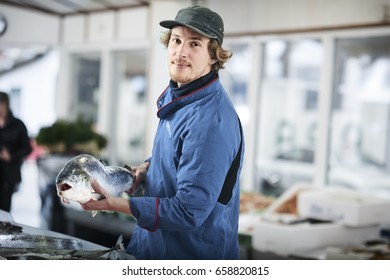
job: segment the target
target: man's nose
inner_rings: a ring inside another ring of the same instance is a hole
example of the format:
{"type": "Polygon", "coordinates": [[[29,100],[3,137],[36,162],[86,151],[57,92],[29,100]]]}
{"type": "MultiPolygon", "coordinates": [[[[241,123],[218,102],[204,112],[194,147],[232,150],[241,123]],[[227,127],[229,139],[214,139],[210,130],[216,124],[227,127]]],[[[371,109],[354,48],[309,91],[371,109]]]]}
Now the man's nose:
{"type": "Polygon", "coordinates": [[[184,45],[186,44],[181,44],[177,46],[176,54],[179,58],[186,57],[187,57],[188,53],[187,55],[187,51],[188,51],[186,46],[184,45]]]}

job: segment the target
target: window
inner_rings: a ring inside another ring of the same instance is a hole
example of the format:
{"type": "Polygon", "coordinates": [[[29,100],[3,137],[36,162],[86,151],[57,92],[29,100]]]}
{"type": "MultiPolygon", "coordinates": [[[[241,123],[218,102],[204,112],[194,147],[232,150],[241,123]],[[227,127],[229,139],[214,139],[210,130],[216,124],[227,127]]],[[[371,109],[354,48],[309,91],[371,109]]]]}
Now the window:
{"type": "Polygon", "coordinates": [[[260,192],[269,195],[278,195],[294,183],[298,181],[311,181],[313,177],[313,166],[315,150],[315,138],[317,126],[318,96],[320,80],[320,76],[323,54],[323,48],[320,41],[311,39],[304,39],[295,41],[279,40],[272,40],[263,44],[263,62],[262,79],[260,88],[261,96],[260,100],[257,143],[256,180],[260,192]]]}
{"type": "Polygon", "coordinates": [[[336,51],[332,116],[331,143],[329,184],[338,184],[355,189],[372,192],[385,193],[389,197],[390,183],[390,49],[390,36],[372,37],[345,39],[336,39],[336,51]]]}
{"type": "Polygon", "coordinates": [[[111,148],[115,155],[115,163],[122,165],[139,165],[139,163],[144,161],[146,124],[146,98],[145,98],[147,82],[146,69],[147,52],[142,50],[136,51],[132,51],[118,52],[114,54],[114,72],[113,81],[115,97],[112,112],[115,112],[113,122],[114,130],[111,139],[112,144],[111,148]]]}
{"type": "Polygon", "coordinates": [[[227,48],[233,52],[233,56],[226,62],[225,68],[220,70],[221,81],[225,89],[229,95],[234,105],[242,123],[245,128],[249,120],[249,115],[248,92],[250,81],[250,77],[252,66],[252,60],[250,48],[247,43],[227,43],[227,48]]]}
{"type": "Polygon", "coordinates": [[[77,54],[79,55],[73,55],[72,63],[73,61],[73,91],[74,95],[71,110],[73,110],[71,115],[88,122],[96,123],[97,119],[97,115],[100,83],[100,58],[99,54],[77,54]]]}

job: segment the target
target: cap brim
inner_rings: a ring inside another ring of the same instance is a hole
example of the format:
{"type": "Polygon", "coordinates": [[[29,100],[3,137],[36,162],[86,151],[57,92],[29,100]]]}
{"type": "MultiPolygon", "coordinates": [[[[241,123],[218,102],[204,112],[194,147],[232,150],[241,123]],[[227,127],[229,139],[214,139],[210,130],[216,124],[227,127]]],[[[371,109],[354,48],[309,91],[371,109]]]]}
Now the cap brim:
{"type": "Polygon", "coordinates": [[[181,25],[182,25],[182,24],[174,20],[164,20],[166,21],[161,21],[160,24],[160,26],[170,29],[174,27],[174,26],[181,25]]]}
{"type": "Polygon", "coordinates": [[[166,20],[160,22],[160,26],[170,29],[171,29],[176,26],[184,26],[194,31],[195,32],[200,34],[208,38],[218,39],[214,36],[211,36],[196,28],[192,26],[178,21],[172,20],[166,20]]]}

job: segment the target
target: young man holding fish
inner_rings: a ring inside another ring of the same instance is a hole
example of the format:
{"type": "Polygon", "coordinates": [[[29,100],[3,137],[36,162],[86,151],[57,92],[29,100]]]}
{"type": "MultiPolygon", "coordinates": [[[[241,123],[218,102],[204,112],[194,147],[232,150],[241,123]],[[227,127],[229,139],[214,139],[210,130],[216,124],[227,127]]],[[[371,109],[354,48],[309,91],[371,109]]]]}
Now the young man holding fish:
{"type": "Polygon", "coordinates": [[[169,29],[160,40],[168,49],[168,64],[171,81],[167,88],[157,100],[159,123],[154,142],[152,157],[140,166],[133,168],[136,176],[133,187],[138,186],[141,181],[146,180],[145,196],[126,199],[113,196],[95,182],[93,188],[107,198],[99,201],[91,200],[81,206],[86,210],[110,210],[133,215],[137,220],[137,226],[127,247],[127,251],[138,259],[238,259],[239,179],[244,151],[244,143],[240,122],[233,106],[220,82],[218,71],[231,56],[231,52],[222,48],[224,33],[223,20],[218,14],[205,7],[193,6],[179,11],[175,20],[160,21],[160,25],[169,29]]]}

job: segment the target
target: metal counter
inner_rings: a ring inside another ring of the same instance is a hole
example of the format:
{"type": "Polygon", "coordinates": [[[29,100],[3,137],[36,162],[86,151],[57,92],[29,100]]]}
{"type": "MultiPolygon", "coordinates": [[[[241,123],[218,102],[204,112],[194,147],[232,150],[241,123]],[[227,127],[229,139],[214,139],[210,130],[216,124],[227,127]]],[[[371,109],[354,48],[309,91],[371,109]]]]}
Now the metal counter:
{"type": "Polygon", "coordinates": [[[68,235],[52,231],[15,223],[12,217],[9,213],[0,210],[0,259],[26,260],[27,259],[74,260],[113,260],[124,259],[128,260],[135,259],[134,256],[127,254],[122,247],[118,244],[112,248],[108,248],[91,242],[68,235]]]}

